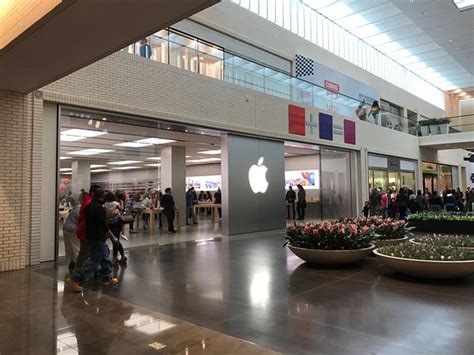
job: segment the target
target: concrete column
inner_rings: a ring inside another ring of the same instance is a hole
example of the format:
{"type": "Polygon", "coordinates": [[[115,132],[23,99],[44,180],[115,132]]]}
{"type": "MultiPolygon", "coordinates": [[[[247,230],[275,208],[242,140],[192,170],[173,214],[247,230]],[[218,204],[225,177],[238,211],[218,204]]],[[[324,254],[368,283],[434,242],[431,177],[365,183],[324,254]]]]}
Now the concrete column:
{"type": "Polygon", "coordinates": [[[72,182],[71,187],[73,197],[77,202],[77,199],[81,189],[88,191],[90,187],[91,181],[90,166],[90,162],[85,160],[72,160],[72,173],[71,178],[72,182]]]}
{"type": "Polygon", "coordinates": [[[168,146],[161,149],[161,190],[164,194],[165,189],[169,187],[171,188],[175,203],[179,211],[180,217],[176,222],[180,224],[181,226],[185,224],[185,209],[186,171],[186,151],[185,147],[177,146],[168,146]]]}
{"type": "Polygon", "coordinates": [[[368,158],[368,153],[366,148],[362,148],[360,152],[360,179],[361,183],[360,185],[361,189],[360,198],[358,199],[359,203],[358,208],[360,209],[361,203],[363,207],[363,205],[364,201],[368,200],[369,195],[368,178],[369,174],[368,169],[369,171],[368,158]]]}

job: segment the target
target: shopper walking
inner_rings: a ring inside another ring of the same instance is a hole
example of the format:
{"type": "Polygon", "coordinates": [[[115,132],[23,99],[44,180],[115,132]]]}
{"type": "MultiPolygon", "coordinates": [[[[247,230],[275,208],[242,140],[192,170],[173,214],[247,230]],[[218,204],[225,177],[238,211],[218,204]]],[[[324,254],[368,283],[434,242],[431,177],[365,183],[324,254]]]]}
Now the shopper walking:
{"type": "Polygon", "coordinates": [[[63,236],[65,248],[66,260],[69,261],[69,270],[72,271],[75,267],[80,248],[80,242],[76,235],[77,227],[79,222],[81,202],[84,196],[81,194],[79,197],[79,203],[74,206],[69,212],[69,214],[63,226],[63,236]]]}
{"type": "Polygon", "coordinates": [[[306,199],[306,193],[302,185],[298,184],[297,186],[298,190],[297,197],[298,197],[297,206],[297,212],[298,216],[297,220],[303,220],[305,219],[306,199]]]}
{"type": "Polygon", "coordinates": [[[87,259],[89,255],[88,241],[86,237],[86,226],[85,211],[87,207],[92,201],[92,196],[96,190],[101,186],[98,185],[92,185],[89,191],[89,193],[84,195],[81,205],[79,214],[78,227],[77,225],[76,235],[79,240],[80,246],[79,252],[77,258],[75,268],[80,268],[87,259]]]}
{"type": "Polygon", "coordinates": [[[189,221],[190,221],[191,218],[193,224],[198,224],[197,220],[196,215],[194,212],[194,206],[197,202],[197,196],[195,192],[193,187],[192,187],[187,190],[186,195],[186,225],[190,225],[189,221]]]}
{"type": "MultiPolygon", "coordinates": [[[[214,195],[214,203],[217,204],[222,204],[222,195],[221,190],[222,189],[218,188],[214,195]]],[[[219,218],[222,218],[222,209],[220,206],[218,209],[219,218]]]]}
{"type": "Polygon", "coordinates": [[[110,238],[113,243],[117,243],[116,239],[110,230],[107,224],[106,212],[103,206],[104,198],[104,190],[98,187],[92,195],[92,200],[85,210],[86,228],[86,235],[88,240],[89,256],[82,266],[74,271],[71,276],[66,279],[66,284],[72,289],[77,292],[81,292],[84,290],[79,284],[86,280],[91,272],[96,270],[100,264],[101,270],[101,275],[103,279],[103,286],[112,285],[117,283],[118,279],[112,276],[111,262],[109,256],[109,249],[105,241],[110,238]]]}
{"type": "Polygon", "coordinates": [[[171,187],[170,189],[169,187],[165,189],[165,193],[162,197],[161,202],[161,206],[166,217],[168,222],[168,231],[171,233],[176,233],[175,229],[174,228],[174,222],[176,210],[174,199],[172,195],[171,187]]]}
{"type": "Polygon", "coordinates": [[[117,240],[117,242],[113,244],[113,257],[112,264],[122,263],[126,263],[127,259],[124,250],[123,246],[120,241],[122,232],[123,221],[119,207],[120,207],[120,203],[116,199],[112,192],[105,192],[105,206],[107,222],[109,228],[112,233],[117,240]],[[121,257],[119,261],[118,257],[119,252],[121,257]]]}
{"type": "Polygon", "coordinates": [[[287,204],[287,219],[295,219],[295,208],[296,194],[292,187],[290,185],[286,194],[285,200],[287,204]],[[291,215],[290,213],[291,210],[291,215]]]}

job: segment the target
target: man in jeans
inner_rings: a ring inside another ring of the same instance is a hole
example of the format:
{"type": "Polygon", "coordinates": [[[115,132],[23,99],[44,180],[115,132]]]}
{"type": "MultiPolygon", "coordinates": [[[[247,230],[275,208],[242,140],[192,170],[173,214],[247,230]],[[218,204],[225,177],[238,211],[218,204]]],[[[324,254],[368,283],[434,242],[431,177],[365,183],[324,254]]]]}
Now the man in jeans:
{"type": "Polygon", "coordinates": [[[111,285],[118,283],[118,279],[112,276],[112,272],[111,261],[109,255],[109,249],[106,243],[108,237],[114,243],[118,242],[109,229],[107,222],[105,209],[103,208],[104,192],[103,188],[96,188],[92,196],[92,200],[85,210],[86,231],[86,235],[88,242],[89,256],[83,265],[74,271],[71,276],[66,279],[66,284],[72,289],[77,292],[82,292],[83,288],[79,284],[87,279],[90,273],[96,270],[100,264],[104,286],[111,285]]]}

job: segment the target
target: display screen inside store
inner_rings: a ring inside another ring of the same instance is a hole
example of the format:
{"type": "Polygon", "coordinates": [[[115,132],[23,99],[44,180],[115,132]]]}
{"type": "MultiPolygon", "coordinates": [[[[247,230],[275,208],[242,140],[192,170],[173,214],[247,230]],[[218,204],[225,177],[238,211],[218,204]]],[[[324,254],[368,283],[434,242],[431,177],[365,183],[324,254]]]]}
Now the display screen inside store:
{"type": "Polygon", "coordinates": [[[193,188],[197,190],[213,191],[217,191],[217,189],[221,187],[221,175],[212,175],[210,176],[204,176],[186,177],[186,184],[187,188],[195,187],[193,188]]]}
{"type": "Polygon", "coordinates": [[[319,170],[303,170],[299,171],[285,171],[285,187],[292,186],[297,186],[298,184],[302,185],[306,189],[320,189],[320,179],[319,170]]]}

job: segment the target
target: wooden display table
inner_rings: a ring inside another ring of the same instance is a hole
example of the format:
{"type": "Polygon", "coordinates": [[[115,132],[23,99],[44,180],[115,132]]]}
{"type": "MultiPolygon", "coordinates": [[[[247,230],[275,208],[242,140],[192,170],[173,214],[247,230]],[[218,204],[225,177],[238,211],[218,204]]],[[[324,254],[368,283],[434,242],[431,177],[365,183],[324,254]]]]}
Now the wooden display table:
{"type": "Polygon", "coordinates": [[[194,213],[196,216],[197,218],[198,214],[198,210],[201,208],[207,209],[207,208],[211,209],[211,220],[214,221],[219,214],[218,213],[218,209],[221,208],[222,205],[221,204],[211,203],[199,203],[195,205],[194,206],[194,213]]]}
{"type": "MultiPolygon", "coordinates": [[[[155,232],[156,224],[156,214],[160,214],[164,216],[163,210],[165,209],[161,208],[157,208],[159,209],[151,208],[147,208],[142,211],[142,214],[149,214],[150,216],[149,222],[149,226],[148,230],[151,234],[154,230],[155,232]]],[[[175,219],[176,229],[178,232],[181,228],[179,221],[180,215],[179,210],[176,210],[175,215],[175,219]]],[[[140,214],[137,214],[137,219],[139,215],[140,214]]]]}

